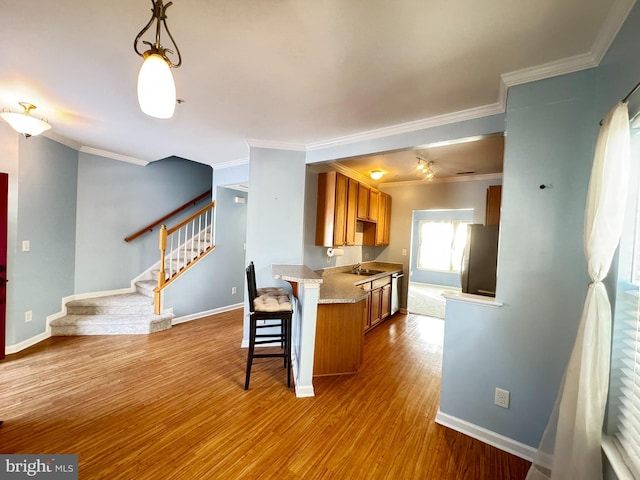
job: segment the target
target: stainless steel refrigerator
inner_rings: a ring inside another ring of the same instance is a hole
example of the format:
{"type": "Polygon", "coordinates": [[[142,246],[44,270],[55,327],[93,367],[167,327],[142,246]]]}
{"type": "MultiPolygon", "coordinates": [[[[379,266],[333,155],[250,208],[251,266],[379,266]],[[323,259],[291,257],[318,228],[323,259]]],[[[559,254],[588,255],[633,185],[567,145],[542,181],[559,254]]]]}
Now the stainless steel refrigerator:
{"type": "Polygon", "coordinates": [[[487,226],[479,224],[470,224],[468,227],[467,243],[464,251],[461,272],[461,282],[462,292],[466,293],[489,296],[495,296],[498,243],[498,225],[493,225],[487,226]]]}

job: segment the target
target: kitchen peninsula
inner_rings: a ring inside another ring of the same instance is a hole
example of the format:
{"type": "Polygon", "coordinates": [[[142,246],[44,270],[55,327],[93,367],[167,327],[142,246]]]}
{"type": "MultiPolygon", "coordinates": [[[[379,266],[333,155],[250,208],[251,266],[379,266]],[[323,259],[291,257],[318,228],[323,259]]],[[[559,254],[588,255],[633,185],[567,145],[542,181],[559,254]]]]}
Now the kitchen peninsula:
{"type": "Polygon", "coordinates": [[[313,376],[353,374],[362,363],[365,332],[373,328],[391,315],[391,298],[398,293],[392,291],[392,275],[402,273],[402,264],[381,262],[368,262],[363,264],[334,267],[316,271],[322,279],[319,295],[316,325],[315,354],[313,376]]]}

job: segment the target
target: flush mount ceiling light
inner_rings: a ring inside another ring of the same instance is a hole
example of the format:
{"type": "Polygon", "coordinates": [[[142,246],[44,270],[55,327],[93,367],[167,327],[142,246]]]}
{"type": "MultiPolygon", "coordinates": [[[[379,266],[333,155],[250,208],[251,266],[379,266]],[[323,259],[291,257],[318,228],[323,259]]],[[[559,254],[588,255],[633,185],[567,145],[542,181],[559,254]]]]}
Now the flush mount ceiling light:
{"type": "Polygon", "coordinates": [[[24,111],[20,113],[15,113],[8,111],[2,111],[0,115],[4,120],[8,122],[13,129],[28,138],[28,137],[38,135],[51,128],[51,125],[46,121],[31,116],[30,112],[36,108],[36,106],[27,102],[17,102],[23,107],[24,111]]]}
{"type": "Polygon", "coordinates": [[[379,180],[384,174],[383,170],[377,169],[376,170],[372,170],[370,173],[370,177],[374,180],[379,180]]]}
{"type": "Polygon", "coordinates": [[[134,51],[145,59],[139,73],[137,91],[140,108],[146,114],[153,117],[164,119],[171,118],[174,114],[176,102],[176,92],[175,83],[170,69],[179,67],[182,62],[180,51],[167,26],[166,19],[166,10],[172,5],[171,1],[164,5],[162,0],[151,0],[153,6],[151,19],[135,38],[134,43],[134,51]],[[138,47],[142,37],[150,28],[155,21],[155,42],[141,41],[150,47],[144,52],[140,52],[138,47]],[[162,26],[166,32],[172,44],[174,50],[162,47],[161,36],[162,26]],[[172,63],[167,54],[177,54],[177,63],[172,63]]]}

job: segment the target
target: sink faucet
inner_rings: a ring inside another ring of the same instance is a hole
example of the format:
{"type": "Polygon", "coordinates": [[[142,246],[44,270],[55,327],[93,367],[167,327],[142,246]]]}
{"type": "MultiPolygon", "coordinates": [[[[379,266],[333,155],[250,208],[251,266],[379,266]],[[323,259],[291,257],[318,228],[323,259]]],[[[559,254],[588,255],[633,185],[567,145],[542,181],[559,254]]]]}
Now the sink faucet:
{"type": "Polygon", "coordinates": [[[352,271],[353,273],[360,272],[362,267],[361,263],[357,263],[352,269],[352,271]]]}

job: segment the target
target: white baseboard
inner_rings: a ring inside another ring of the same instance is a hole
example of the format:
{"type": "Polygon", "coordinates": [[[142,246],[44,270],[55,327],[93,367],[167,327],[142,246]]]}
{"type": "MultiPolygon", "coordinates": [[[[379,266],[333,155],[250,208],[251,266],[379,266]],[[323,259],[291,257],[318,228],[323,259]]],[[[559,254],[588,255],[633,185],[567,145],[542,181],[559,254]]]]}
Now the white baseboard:
{"type": "Polygon", "coordinates": [[[175,325],[202,318],[208,316],[223,313],[230,311],[235,310],[244,306],[244,303],[239,303],[200,312],[172,319],[172,325],[175,325]]]}
{"type": "Polygon", "coordinates": [[[532,462],[536,454],[537,449],[502,435],[458,418],[444,413],[438,410],[435,421],[439,424],[476,439],[482,442],[493,446],[501,450],[532,462]]]}
{"type": "Polygon", "coordinates": [[[5,346],[5,354],[12,354],[17,353],[38,343],[50,337],[50,332],[48,328],[47,331],[42,333],[23,341],[13,345],[5,346]]]}

